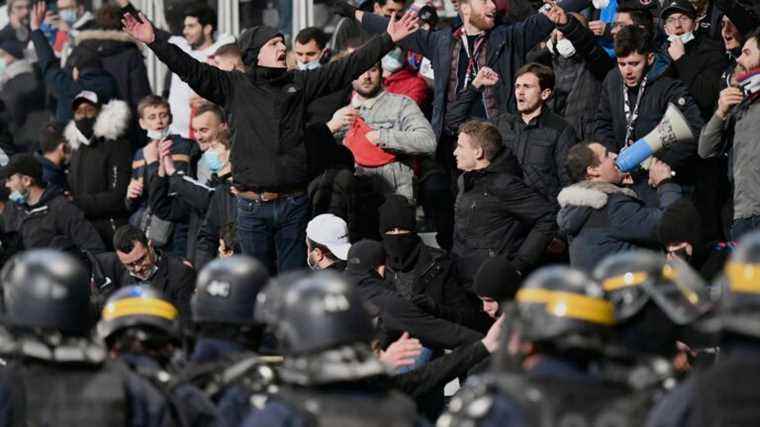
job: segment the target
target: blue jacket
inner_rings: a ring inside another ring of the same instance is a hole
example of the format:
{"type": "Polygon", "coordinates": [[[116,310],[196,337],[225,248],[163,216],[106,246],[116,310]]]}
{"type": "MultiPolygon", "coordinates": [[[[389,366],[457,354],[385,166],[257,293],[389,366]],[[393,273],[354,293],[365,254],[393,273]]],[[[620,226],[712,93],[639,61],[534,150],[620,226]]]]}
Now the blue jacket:
{"type": "Polygon", "coordinates": [[[61,123],[68,123],[73,117],[71,106],[74,97],[82,91],[87,90],[97,93],[99,103],[104,105],[110,100],[118,97],[118,88],[115,80],[105,69],[88,69],[80,70],[79,80],[75,80],[67,72],[61,69],[59,60],[55,56],[53,51],[41,30],[34,30],[32,34],[32,39],[45,82],[57,97],[56,120],[61,123]]]}
{"type": "Polygon", "coordinates": [[[608,255],[638,248],[658,248],[657,227],[666,208],[681,197],[680,186],[670,181],[662,183],[657,190],[660,203],[660,208],[647,207],[633,191],[610,183],[602,182],[583,181],[562,189],[557,199],[561,207],[557,219],[561,234],[567,237],[569,244],[570,263],[574,267],[590,272],[599,261],[608,255]]]}

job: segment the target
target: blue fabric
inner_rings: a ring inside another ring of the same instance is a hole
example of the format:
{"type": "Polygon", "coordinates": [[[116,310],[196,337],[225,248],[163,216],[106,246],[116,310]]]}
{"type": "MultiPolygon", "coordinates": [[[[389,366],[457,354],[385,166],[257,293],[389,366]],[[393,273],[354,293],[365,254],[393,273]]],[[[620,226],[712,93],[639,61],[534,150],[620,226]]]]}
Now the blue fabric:
{"type": "Polygon", "coordinates": [[[739,241],[743,236],[756,230],[760,230],[760,216],[753,216],[751,217],[734,220],[730,230],[731,236],[732,241],[739,241]]]}
{"type": "MultiPolygon", "coordinates": [[[[601,10],[600,19],[601,21],[611,25],[614,23],[614,19],[617,12],[618,2],[617,0],[609,0],[609,4],[601,10]]],[[[612,38],[598,38],[599,44],[608,54],[610,57],[615,58],[614,45],[612,38]]]]}
{"type": "Polygon", "coordinates": [[[306,255],[305,230],[309,219],[310,207],[309,200],[306,195],[285,197],[268,202],[258,202],[238,197],[237,236],[242,248],[243,253],[256,258],[269,268],[270,274],[281,273],[288,271],[306,268],[306,255]]]}

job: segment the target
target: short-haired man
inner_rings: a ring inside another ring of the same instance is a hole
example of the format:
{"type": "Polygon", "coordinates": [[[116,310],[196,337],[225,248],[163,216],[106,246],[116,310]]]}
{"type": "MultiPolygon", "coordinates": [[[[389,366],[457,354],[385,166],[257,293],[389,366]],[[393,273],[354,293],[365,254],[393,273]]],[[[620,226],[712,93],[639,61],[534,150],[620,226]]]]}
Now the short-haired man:
{"type": "Polygon", "coordinates": [[[8,0],[6,4],[7,5],[8,23],[0,32],[0,42],[8,40],[12,41],[17,44],[19,50],[24,51],[30,39],[30,31],[29,29],[32,0],[8,0]]]}
{"type": "Polygon", "coordinates": [[[213,56],[213,60],[216,66],[221,69],[227,71],[237,70],[242,72],[246,71],[242,61],[242,52],[236,43],[229,43],[219,47],[215,52],[213,56]]]}
{"type": "Polygon", "coordinates": [[[110,287],[100,290],[99,298],[105,298],[119,288],[132,285],[147,284],[153,287],[167,297],[171,303],[178,308],[182,317],[186,319],[190,319],[190,299],[195,288],[196,272],[190,263],[181,258],[164,253],[154,247],[140,229],[131,225],[126,225],[115,231],[113,243],[116,253],[107,253],[99,255],[97,259],[103,272],[111,279],[110,287]]]}
{"type": "Polygon", "coordinates": [[[320,67],[326,58],[326,45],[328,41],[328,36],[323,30],[317,27],[308,27],[301,30],[296,36],[293,50],[295,54],[298,70],[312,70],[320,67]]]}
{"type": "Polygon", "coordinates": [[[561,208],[557,218],[560,229],[560,234],[568,238],[570,262],[573,267],[590,272],[599,260],[610,254],[638,248],[659,249],[658,226],[664,210],[671,204],[681,198],[681,189],[671,178],[671,168],[665,163],[658,161],[650,168],[648,184],[656,189],[660,207],[647,207],[634,191],[621,186],[625,175],[615,167],[616,154],[599,143],[577,144],[569,150],[566,164],[569,175],[575,184],[563,189],[558,197],[561,208]]]}
{"type": "Polygon", "coordinates": [[[347,256],[351,245],[349,241],[348,226],[344,219],[329,213],[316,216],[308,223],[306,231],[307,255],[307,264],[311,270],[330,270],[341,272],[345,271],[347,256]]]}
{"type": "MultiPolygon", "coordinates": [[[[617,60],[617,68],[610,71],[604,82],[599,106],[596,117],[595,136],[598,142],[605,146],[609,152],[618,153],[653,130],[662,119],[668,107],[672,103],[683,113],[694,135],[698,134],[703,122],[698,108],[683,82],[663,75],[664,70],[654,66],[655,60],[653,41],[646,33],[633,26],[625,26],[617,34],[615,40],[615,48],[617,60]]],[[[660,150],[655,157],[662,160],[677,172],[678,181],[689,180],[694,172],[689,166],[696,153],[696,145],[692,142],[683,142],[660,150]]],[[[646,171],[640,169],[632,172],[634,183],[634,189],[640,198],[650,205],[655,206],[657,202],[657,196],[648,185],[646,171]]]]}
{"type": "Polygon", "coordinates": [[[495,125],[478,121],[469,121],[460,127],[455,155],[458,167],[463,173],[459,179],[459,193],[456,199],[453,254],[458,260],[458,265],[464,280],[472,280],[478,268],[487,258],[497,255],[502,255],[509,259],[520,273],[524,275],[541,261],[541,257],[556,231],[554,216],[556,212],[554,204],[522,182],[518,176],[519,168],[512,152],[503,146],[502,137],[495,125]]]}
{"type": "Polygon", "coordinates": [[[68,191],[66,167],[71,156],[71,148],[66,142],[63,132],[63,127],[56,122],[50,122],[40,131],[39,142],[40,151],[36,153],[37,159],[42,164],[42,181],[47,189],[57,188],[62,191],[68,191]]]}
{"type": "Polygon", "coordinates": [[[6,231],[18,231],[24,249],[43,248],[51,248],[71,252],[79,257],[80,251],[88,251],[94,254],[104,252],[106,248],[96,230],[85,218],[83,212],[67,199],[58,188],[46,189],[44,185],[42,167],[33,154],[25,153],[13,156],[10,162],[2,171],[6,187],[11,191],[9,198],[15,206],[6,206],[4,213],[6,231]]]}
{"type": "Polygon", "coordinates": [[[730,149],[730,169],[733,175],[733,223],[731,229],[731,239],[737,240],[747,233],[760,228],[760,180],[758,176],[760,157],[757,140],[760,129],[760,105],[757,101],[760,94],[758,82],[760,67],[760,30],[756,30],[746,38],[741,55],[737,60],[737,68],[740,72],[737,78],[745,89],[730,86],[722,91],[718,100],[718,108],[702,131],[699,140],[699,155],[703,158],[715,157],[730,149]]]}

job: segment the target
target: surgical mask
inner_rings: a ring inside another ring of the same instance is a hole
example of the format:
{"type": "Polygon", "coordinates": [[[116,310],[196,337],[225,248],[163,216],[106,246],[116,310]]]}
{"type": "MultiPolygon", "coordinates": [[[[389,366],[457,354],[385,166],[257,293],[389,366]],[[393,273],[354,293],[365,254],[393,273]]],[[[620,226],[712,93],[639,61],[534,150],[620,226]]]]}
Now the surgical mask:
{"type": "Polygon", "coordinates": [[[308,255],[307,253],[307,265],[311,271],[319,271],[322,269],[312,260],[311,253],[310,251],[308,255]]]}
{"type": "Polygon", "coordinates": [[[302,71],[313,70],[317,69],[321,67],[321,64],[319,60],[309,62],[305,63],[298,62],[297,65],[297,69],[302,71]]]}
{"type": "Polygon", "coordinates": [[[9,198],[12,201],[18,204],[24,204],[27,200],[27,194],[24,194],[16,190],[10,193],[9,198]]]}
{"type": "Polygon", "coordinates": [[[565,38],[564,38],[557,41],[556,46],[555,45],[557,51],[561,56],[565,58],[569,58],[576,54],[576,50],[571,41],[565,38]]]}
{"type": "Polygon", "coordinates": [[[169,134],[169,129],[168,127],[164,129],[159,131],[160,130],[149,130],[147,131],[147,135],[150,140],[164,140],[169,134]]]}
{"type": "Polygon", "coordinates": [[[70,26],[73,26],[74,24],[77,20],[77,15],[76,10],[72,9],[67,9],[59,12],[59,14],[60,18],[70,26]]]}
{"type": "Polygon", "coordinates": [[[1,77],[4,73],[6,68],[6,64],[4,60],[0,59],[0,75],[1,77]]]}
{"type": "Polygon", "coordinates": [[[383,70],[388,72],[393,73],[399,70],[403,67],[403,63],[401,57],[401,49],[395,49],[383,57],[381,61],[381,65],[383,70]]]}
{"type": "Polygon", "coordinates": [[[202,155],[202,160],[207,166],[212,173],[218,173],[223,168],[223,164],[218,153],[212,150],[208,150],[202,155]]]}
{"type": "Polygon", "coordinates": [[[684,45],[686,44],[695,38],[693,32],[689,32],[681,35],[680,36],[676,35],[672,35],[668,37],[668,39],[671,43],[677,39],[680,39],[681,41],[684,45]]]}

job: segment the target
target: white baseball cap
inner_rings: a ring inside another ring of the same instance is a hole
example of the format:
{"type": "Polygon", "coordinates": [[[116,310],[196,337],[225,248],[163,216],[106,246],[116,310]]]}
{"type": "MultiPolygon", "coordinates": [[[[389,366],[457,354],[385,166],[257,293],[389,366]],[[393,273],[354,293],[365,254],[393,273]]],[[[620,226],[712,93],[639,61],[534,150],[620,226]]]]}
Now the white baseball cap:
{"type": "Polygon", "coordinates": [[[315,217],[308,223],[306,231],[307,238],[325,247],[338,258],[345,261],[348,257],[348,252],[351,246],[348,236],[348,230],[347,223],[341,218],[333,214],[320,214],[315,217]]]}
{"type": "Polygon", "coordinates": [[[79,102],[84,101],[90,102],[94,105],[98,106],[98,97],[96,93],[92,91],[85,90],[80,92],[76,95],[72,101],[72,109],[76,109],[76,106],[78,106],[79,102]]]}

